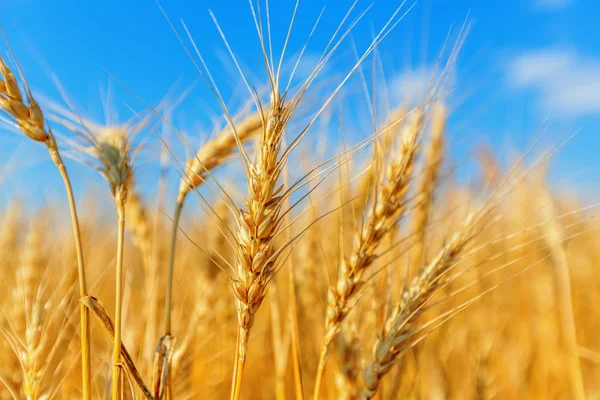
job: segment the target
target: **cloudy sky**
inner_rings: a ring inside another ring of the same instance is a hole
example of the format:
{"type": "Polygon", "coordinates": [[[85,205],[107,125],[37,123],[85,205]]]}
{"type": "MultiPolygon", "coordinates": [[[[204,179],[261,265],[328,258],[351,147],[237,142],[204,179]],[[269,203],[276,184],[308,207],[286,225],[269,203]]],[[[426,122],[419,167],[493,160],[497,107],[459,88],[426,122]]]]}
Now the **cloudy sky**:
{"type": "MultiPolygon", "coordinates": [[[[447,100],[453,112],[450,127],[453,156],[457,159],[469,154],[473,143],[483,141],[503,155],[524,149],[546,121],[551,123],[539,147],[540,151],[558,145],[576,131],[581,130],[556,158],[552,178],[559,183],[565,181],[583,193],[593,193],[600,166],[597,155],[600,142],[600,38],[597,33],[600,2],[591,0],[420,0],[379,47],[388,96],[392,102],[418,97],[429,84],[436,61],[448,32],[451,44],[468,16],[470,30],[448,83],[452,87],[447,100]]],[[[218,107],[155,2],[151,0],[106,0],[102,2],[82,2],[74,0],[0,0],[0,22],[34,91],[45,98],[61,99],[52,77],[56,77],[80,107],[99,120],[103,118],[102,94],[113,86],[112,107],[125,117],[131,115],[127,106],[139,109],[141,105],[108,76],[106,69],[146,101],[157,102],[172,88],[195,87],[177,115],[188,131],[207,124],[218,115],[218,107]]],[[[249,79],[257,85],[264,83],[263,65],[248,3],[244,0],[210,0],[198,1],[172,0],[162,4],[179,32],[184,36],[183,19],[226,98],[242,98],[241,81],[210,16],[209,9],[214,13],[249,79]]],[[[337,0],[301,0],[289,48],[291,58],[300,49],[324,5],[325,9],[298,74],[307,73],[352,2],[337,0]]],[[[373,6],[353,31],[351,39],[341,46],[328,69],[332,76],[343,73],[400,4],[401,0],[374,0],[373,6]]],[[[43,150],[30,145],[14,134],[0,131],[0,165],[17,166],[32,178],[46,177],[48,166],[43,150]]],[[[294,5],[293,1],[272,1],[270,12],[275,51],[281,47],[294,5]]],[[[75,176],[88,177],[89,170],[82,166],[73,166],[75,176]]],[[[349,92],[363,93],[363,87],[357,79],[350,84],[349,92]]],[[[357,116],[368,118],[364,100],[362,106],[355,104],[357,116]]],[[[370,1],[359,1],[354,17],[370,5],[370,1]]],[[[206,135],[198,128],[194,137],[199,141],[206,135]]],[[[12,184],[10,177],[3,180],[2,187],[12,184]]],[[[402,10],[407,10],[412,3],[408,0],[402,10]]],[[[363,74],[370,74],[368,64],[363,74]]],[[[0,49],[6,55],[4,43],[0,49]]]]}

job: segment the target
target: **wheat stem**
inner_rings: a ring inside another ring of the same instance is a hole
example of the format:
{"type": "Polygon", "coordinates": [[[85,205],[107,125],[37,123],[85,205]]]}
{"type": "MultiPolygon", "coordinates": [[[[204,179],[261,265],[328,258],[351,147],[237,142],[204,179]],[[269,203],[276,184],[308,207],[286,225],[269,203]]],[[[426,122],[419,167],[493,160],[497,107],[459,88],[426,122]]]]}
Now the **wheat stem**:
{"type": "Polygon", "coordinates": [[[231,400],[239,400],[241,395],[242,382],[243,374],[245,366],[246,356],[248,345],[249,330],[242,327],[239,327],[236,346],[236,360],[233,374],[234,378],[232,387],[231,400]]]}
{"type": "Polygon", "coordinates": [[[290,277],[289,278],[290,304],[291,333],[292,337],[291,343],[292,345],[292,355],[294,378],[296,394],[296,400],[304,400],[303,388],[302,373],[300,355],[299,328],[298,317],[298,308],[296,292],[296,284],[294,268],[292,266],[289,270],[290,277]]]}
{"type": "MultiPolygon", "coordinates": [[[[80,299],[88,296],[87,289],[80,230],[75,201],[69,177],[65,167],[56,151],[60,163],[56,163],[64,183],[68,199],[71,216],[77,258],[80,299]]],[[[85,400],[91,399],[91,357],[90,334],[89,311],[82,303],[80,306],[80,322],[82,373],[82,398],[85,400]]]]}
{"type": "MultiPolygon", "coordinates": [[[[74,196],[69,176],[65,166],[53,139],[47,144],[52,159],[58,169],[64,184],[68,200],[71,217],[76,250],[80,298],[84,298],[88,295],[87,290],[87,286],[80,229],[74,196]]],[[[91,399],[91,369],[90,336],[89,310],[81,303],[80,309],[81,348],[82,366],[82,399],[91,399]]]]}
{"type": "Polygon", "coordinates": [[[182,197],[182,200],[177,202],[173,218],[170,246],[167,282],[165,306],[165,335],[170,335],[172,326],[172,291],[173,281],[174,263],[176,240],[180,217],[184,202],[182,197]]]}
{"type": "Polygon", "coordinates": [[[323,345],[320,353],[315,382],[313,399],[318,400],[319,396],[322,379],[324,374],[327,360],[328,353],[331,342],[331,339],[323,345]]]}
{"type": "Polygon", "coordinates": [[[547,190],[540,189],[539,203],[542,215],[548,223],[543,226],[547,232],[546,241],[552,250],[553,272],[555,289],[558,300],[558,312],[561,330],[561,335],[568,354],[569,375],[573,399],[582,400],[586,398],[577,348],[577,339],[576,328],[573,311],[571,283],[568,258],[563,244],[564,240],[563,228],[558,222],[554,202],[547,190]]]}
{"type": "Polygon", "coordinates": [[[117,207],[118,227],[117,251],[116,266],[116,287],[115,318],[115,334],[113,350],[112,388],[112,400],[119,400],[119,381],[121,354],[122,306],[123,284],[123,250],[124,240],[125,218],[125,212],[124,201],[116,200],[117,207]]]}

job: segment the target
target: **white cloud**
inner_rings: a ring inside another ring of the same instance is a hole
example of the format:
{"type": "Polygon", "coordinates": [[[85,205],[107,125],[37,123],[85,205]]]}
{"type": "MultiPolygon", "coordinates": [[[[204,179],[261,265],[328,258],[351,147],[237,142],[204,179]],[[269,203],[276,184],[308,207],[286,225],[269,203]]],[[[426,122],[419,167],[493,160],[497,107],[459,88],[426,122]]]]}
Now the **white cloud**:
{"type": "Polygon", "coordinates": [[[543,111],[562,116],[576,116],[596,114],[600,114],[600,58],[584,57],[572,49],[556,49],[545,49],[527,52],[511,60],[508,67],[508,78],[510,83],[517,88],[530,89],[536,93],[539,104],[543,111]]]}
{"type": "Polygon", "coordinates": [[[538,8],[547,9],[553,10],[563,8],[569,5],[575,1],[573,0],[534,0],[534,3],[538,8]]]}
{"type": "MultiPolygon", "coordinates": [[[[439,84],[439,76],[440,72],[439,67],[435,76],[434,75],[435,68],[431,67],[423,66],[418,68],[406,70],[398,74],[392,78],[390,86],[390,94],[394,102],[399,103],[408,103],[410,104],[419,103],[425,100],[431,87],[439,84]]],[[[438,94],[444,94],[451,90],[454,84],[455,80],[454,70],[452,70],[442,89],[438,94]]]]}

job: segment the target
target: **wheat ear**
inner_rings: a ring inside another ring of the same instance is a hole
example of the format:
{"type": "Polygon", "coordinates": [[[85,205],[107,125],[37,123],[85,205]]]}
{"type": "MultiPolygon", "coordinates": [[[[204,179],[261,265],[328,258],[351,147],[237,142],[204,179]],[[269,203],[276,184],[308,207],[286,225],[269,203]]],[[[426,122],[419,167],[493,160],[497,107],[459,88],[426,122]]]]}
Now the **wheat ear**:
{"type": "MultiPolygon", "coordinates": [[[[24,102],[23,95],[14,75],[7,65],[4,59],[0,56],[0,75],[4,80],[0,79],[0,109],[4,110],[11,117],[22,132],[31,139],[45,144],[52,160],[58,169],[64,184],[69,204],[77,258],[77,263],[80,298],[87,296],[87,287],[79,222],[71,183],[53,134],[47,125],[41,109],[27,87],[25,96],[28,103],[24,102]]],[[[90,332],[89,317],[89,312],[85,306],[80,305],[81,356],[82,364],[82,399],[87,400],[91,398],[90,332]]]]}
{"type": "Polygon", "coordinates": [[[165,306],[165,335],[171,335],[172,286],[176,240],[181,214],[186,197],[190,191],[197,188],[203,183],[210,171],[222,164],[237,148],[236,133],[242,143],[260,131],[262,124],[260,114],[256,113],[248,117],[237,125],[235,134],[230,127],[226,128],[214,139],[203,145],[196,155],[186,163],[185,172],[180,181],[179,190],[173,219],[170,246],[165,306]]]}
{"type": "Polygon", "coordinates": [[[262,132],[254,162],[249,162],[248,191],[245,210],[239,209],[237,238],[238,246],[234,274],[231,285],[235,297],[238,314],[238,324],[237,357],[232,390],[232,399],[236,400],[240,398],[241,384],[248,346],[249,332],[253,325],[256,313],[265,297],[268,284],[276,272],[276,249],[274,238],[281,226],[279,216],[282,205],[282,186],[277,187],[282,168],[279,155],[285,128],[297,103],[293,101],[289,103],[285,103],[276,86],[272,90],[271,101],[267,115],[263,117],[262,132]]]}
{"type": "Polygon", "coordinates": [[[452,236],[433,259],[420,272],[406,288],[402,293],[400,302],[385,322],[383,333],[379,334],[373,349],[372,356],[363,373],[364,388],[361,394],[361,399],[371,399],[376,394],[383,376],[390,370],[413,344],[413,336],[419,333],[422,312],[425,305],[436,293],[438,289],[451,280],[447,273],[476,233],[475,226],[477,219],[474,214],[469,214],[462,228],[452,236]]]}
{"type": "Polygon", "coordinates": [[[329,288],[324,341],[321,350],[315,383],[314,400],[318,399],[321,381],[325,368],[329,348],[340,328],[341,323],[347,315],[351,308],[352,301],[358,294],[365,282],[364,274],[375,259],[375,251],[386,234],[397,222],[406,205],[404,198],[409,186],[414,161],[417,151],[417,146],[419,134],[423,121],[423,114],[419,109],[410,124],[406,128],[402,136],[401,154],[389,167],[384,181],[380,185],[366,220],[360,231],[355,235],[353,251],[342,260],[336,283],[329,288]]]}

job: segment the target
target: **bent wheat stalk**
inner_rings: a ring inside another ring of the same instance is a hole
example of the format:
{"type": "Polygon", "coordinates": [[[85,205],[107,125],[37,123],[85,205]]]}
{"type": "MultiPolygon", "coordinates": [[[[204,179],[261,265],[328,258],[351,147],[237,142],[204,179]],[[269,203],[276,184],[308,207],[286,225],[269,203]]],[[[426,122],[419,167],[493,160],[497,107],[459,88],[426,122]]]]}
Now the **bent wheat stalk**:
{"type": "MultiPolygon", "coordinates": [[[[113,323],[110,319],[106,310],[99,300],[91,296],[86,296],[79,301],[94,314],[103,328],[109,336],[110,339],[114,341],[115,335],[115,331],[113,323]]],[[[124,366],[132,376],[134,380],[147,399],[152,400],[153,396],[144,381],[137,369],[131,357],[124,344],[121,344],[121,353],[124,366]]]]}
{"type": "MultiPolygon", "coordinates": [[[[25,96],[23,94],[14,75],[2,57],[0,57],[0,76],[4,79],[0,79],[0,109],[6,113],[11,121],[17,127],[30,139],[45,144],[52,160],[58,169],[64,184],[68,200],[72,223],[72,227],[77,258],[77,266],[80,298],[88,295],[81,237],[76,205],[70,179],[63,161],[53,134],[44,117],[41,109],[33,97],[28,87],[25,88],[25,96]]],[[[89,312],[85,306],[81,304],[80,311],[81,356],[82,368],[82,399],[87,400],[91,399],[91,372],[90,349],[90,335],[89,312]]]]}

